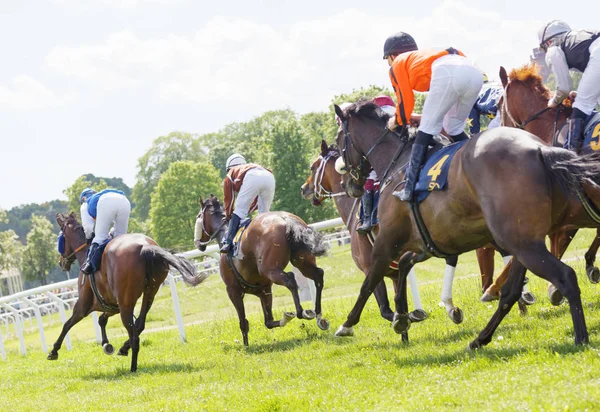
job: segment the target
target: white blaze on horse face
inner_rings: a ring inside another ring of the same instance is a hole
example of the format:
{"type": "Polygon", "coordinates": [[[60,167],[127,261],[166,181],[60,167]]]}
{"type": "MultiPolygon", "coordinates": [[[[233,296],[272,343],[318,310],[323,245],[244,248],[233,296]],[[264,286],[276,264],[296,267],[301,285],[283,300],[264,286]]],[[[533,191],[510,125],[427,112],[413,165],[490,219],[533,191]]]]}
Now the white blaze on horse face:
{"type": "Polygon", "coordinates": [[[342,157],[338,157],[338,158],[335,163],[335,170],[341,175],[343,175],[347,173],[347,171],[345,163],[342,157]]]}

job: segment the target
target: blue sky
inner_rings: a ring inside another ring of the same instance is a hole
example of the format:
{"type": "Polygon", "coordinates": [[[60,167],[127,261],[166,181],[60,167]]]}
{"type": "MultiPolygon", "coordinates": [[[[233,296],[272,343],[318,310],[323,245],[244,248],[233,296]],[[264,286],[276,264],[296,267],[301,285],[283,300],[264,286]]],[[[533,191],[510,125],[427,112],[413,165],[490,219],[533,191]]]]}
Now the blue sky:
{"type": "Polygon", "coordinates": [[[494,79],[500,65],[513,68],[527,62],[541,23],[556,18],[564,19],[575,28],[600,28],[593,12],[599,7],[590,1],[577,1],[577,7],[566,8],[563,2],[546,1],[542,10],[539,2],[511,1],[498,2],[422,1],[399,7],[406,2],[322,1],[289,1],[279,0],[211,2],[190,0],[0,0],[0,45],[3,57],[0,71],[0,208],[64,197],[62,191],[83,173],[122,178],[132,187],[135,181],[137,159],[149,148],[153,139],[176,130],[203,134],[218,130],[230,122],[247,120],[267,110],[290,108],[300,113],[326,109],[332,96],[372,84],[389,86],[386,63],[380,57],[386,35],[402,30],[412,33],[421,48],[453,46],[462,50],[494,79]]]}

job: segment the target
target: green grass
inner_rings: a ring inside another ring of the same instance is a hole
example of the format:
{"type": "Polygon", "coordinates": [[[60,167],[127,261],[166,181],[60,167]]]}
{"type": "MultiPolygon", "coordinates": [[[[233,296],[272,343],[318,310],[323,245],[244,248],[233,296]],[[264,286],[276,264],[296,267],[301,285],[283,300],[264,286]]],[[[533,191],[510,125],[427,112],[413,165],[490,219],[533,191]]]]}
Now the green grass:
{"type": "MultiPolygon", "coordinates": [[[[12,333],[5,335],[8,359],[0,362],[0,410],[213,410],[260,411],[301,410],[593,410],[600,406],[600,306],[598,296],[600,285],[591,285],[584,274],[582,258],[570,262],[579,275],[591,343],[584,347],[574,347],[573,328],[567,306],[553,307],[547,302],[545,281],[530,275],[530,287],[539,300],[523,318],[515,309],[499,328],[491,344],[475,353],[466,351],[467,345],[485,325],[496,305],[479,303],[480,285],[474,252],[460,258],[453,299],[465,312],[464,324],[454,325],[438,305],[444,261],[432,259],[417,267],[421,297],[431,318],[410,328],[410,344],[403,344],[387,322],[380,318],[374,299],[370,299],[353,338],[335,338],[332,334],[345,319],[354,302],[363,277],[353,264],[348,247],[334,249],[329,257],[319,260],[326,273],[323,309],[331,324],[331,331],[321,332],[314,322],[293,320],[286,328],[268,330],[264,327],[258,298],[248,295],[245,300],[250,324],[250,347],[242,347],[237,317],[218,276],[213,276],[204,284],[194,289],[179,285],[179,293],[186,324],[187,344],[179,342],[168,288],[162,288],[150,313],[146,332],[142,336],[138,373],[129,374],[129,358],[106,356],[95,342],[90,317],[72,329],[73,351],[62,348],[58,362],[46,361],[37,335],[29,325],[26,336],[28,353],[25,357],[18,354],[18,342],[12,333]]],[[[294,308],[288,291],[276,286],[274,308],[275,316],[294,308]]],[[[109,321],[109,337],[115,346],[122,344],[126,334],[117,315],[109,321]]],[[[576,238],[567,257],[581,256],[591,240],[591,231],[576,238]]],[[[55,314],[51,320],[47,318],[46,338],[50,346],[62,327],[55,314]]]]}

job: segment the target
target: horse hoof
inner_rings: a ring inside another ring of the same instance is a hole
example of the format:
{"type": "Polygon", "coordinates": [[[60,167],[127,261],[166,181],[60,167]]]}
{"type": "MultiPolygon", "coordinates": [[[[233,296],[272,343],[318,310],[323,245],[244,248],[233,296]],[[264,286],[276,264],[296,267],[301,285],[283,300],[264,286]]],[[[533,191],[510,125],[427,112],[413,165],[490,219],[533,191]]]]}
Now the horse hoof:
{"type": "Polygon", "coordinates": [[[280,327],[283,327],[292,320],[296,317],[295,313],[291,312],[284,312],[283,314],[283,318],[279,321],[280,323],[280,327]]]}
{"type": "Polygon", "coordinates": [[[324,331],[329,330],[330,326],[330,324],[328,320],[321,318],[317,317],[317,325],[320,329],[324,331]]]}
{"type": "Polygon", "coordinates": [[[467,348],[468,351],[474,351],[480,348],[481,346],[481,345],[477,339],[476,339],[469,344],[467,348]]]}
{"type": "Polygon", "coordinates": [[[409,313],[409,318],[411,322],[416,323],[421,322],[428,318],[428,316],[427,312],[422,309],[417,309],[409,313]]]}
{"type": "Polygon", "coordinates": [[[113,345],[109,343],[105,343],[104,345],[103,343],[103,350],[105,354],[109,355],[113,355],[114,353],[114,349],[113,345]]]}
{"type": "Polygon", "coordinates": [[[464,319],[463,311],[460,308],[456,307],[452,309],[451,309],[448,314],[453,323],[458,324],[462,323],[464,319]]]}
{"type": "Polygon", "coordinates": [[[482,296],[480,299],[481,302],[490,302],[495,300],[499,300],[500,297],[501,296],[492,294],[486,291],[482,296]]]}
{"type": "Polygon", "coordinates": [[[401,334],[405,333],[409,330],[411,323],[408,314],[395,314],[394,319],[392,322],[392,327],[397,334],[401,334]]]}
{"type": "Polygon", "coordinates": [[[521,299],[522,300],[524,304],[529,306],[534,304],[536,303],[536,299],[534,295],[530,292],[528,291],[526,292],[522,292],[521,299]]]}
{"type": "Polygon", "coordinates": [[[128,351],[125,351],[119,350],[117,353],[118,356],[122,356],[127,357],[128,355],[128,351]]]}
{"type": "Polygon", "coordinates": [[[354,331],[352,327],[346,327],[342,325],[343,326],[340,326],[334,335],[334,336],[339,337],[347,337],[354,336],[354,331]]]}
{"type": "Polygon", "coordinates": [[[548,293],[551,304],[555,306],[560,306],[565,300],[564,296],[562,294],[554,285],[550,285],[548,289],[548,293]]]}
{"type": "Polygon", "coordinates": [[[600,270],[596,267],[589,267],[586,269],[586,273],[590,282],[593,284],[596,284],[600,282],[600,270]]]}
{"type": "Polygon", "coordinates": [[[50,352],[47,357],[47,360],[57,360],[58,358],[58,353],[52,352],[50,352]]]}
{"type": "Polygon", "coordinates": [[[302,318],[307,320],[311,320],[316,318],[316,312],[313,310],[303,310],[302,314],[302,318]]]}

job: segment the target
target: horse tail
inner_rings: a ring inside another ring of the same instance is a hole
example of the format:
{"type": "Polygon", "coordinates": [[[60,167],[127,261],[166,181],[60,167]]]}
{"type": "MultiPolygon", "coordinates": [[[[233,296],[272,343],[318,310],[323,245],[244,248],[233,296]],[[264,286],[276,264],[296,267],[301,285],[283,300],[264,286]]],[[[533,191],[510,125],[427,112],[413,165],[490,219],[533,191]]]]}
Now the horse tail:
{"type": "Polygon", "coordinates": [[[307,251],[316,257],[322,256],[326,254],[328,250],[328,245],[324,242],[322,234],[298,220],[291,217],[283,217],[286,223],[286,234],[292,253],[298,251],[307,251]]]}
{"type": "Polygon", "coordinates": [[[175,255],[156,245],[144,245],[141,250],[141,257],[145,260],[147,269],[147,276],[151,277],[161,271],[168,270],[169,266],[180,272],[185,283],[191,286],[196,286],[203,282],[209,275],[196,273],[196,266],[190,261],[183,257],[175,255]]]}
{"type": "Polygon", "coordinates": [[[546,169],[549,173],[552,181],[558,185],[567,196],[576,196],[582,184],[600,185],[600,152],[595,152],[591,154],[582,155],[578,155],[571,151],[548,147],[540,147],[542,161],[546,169]]]}

